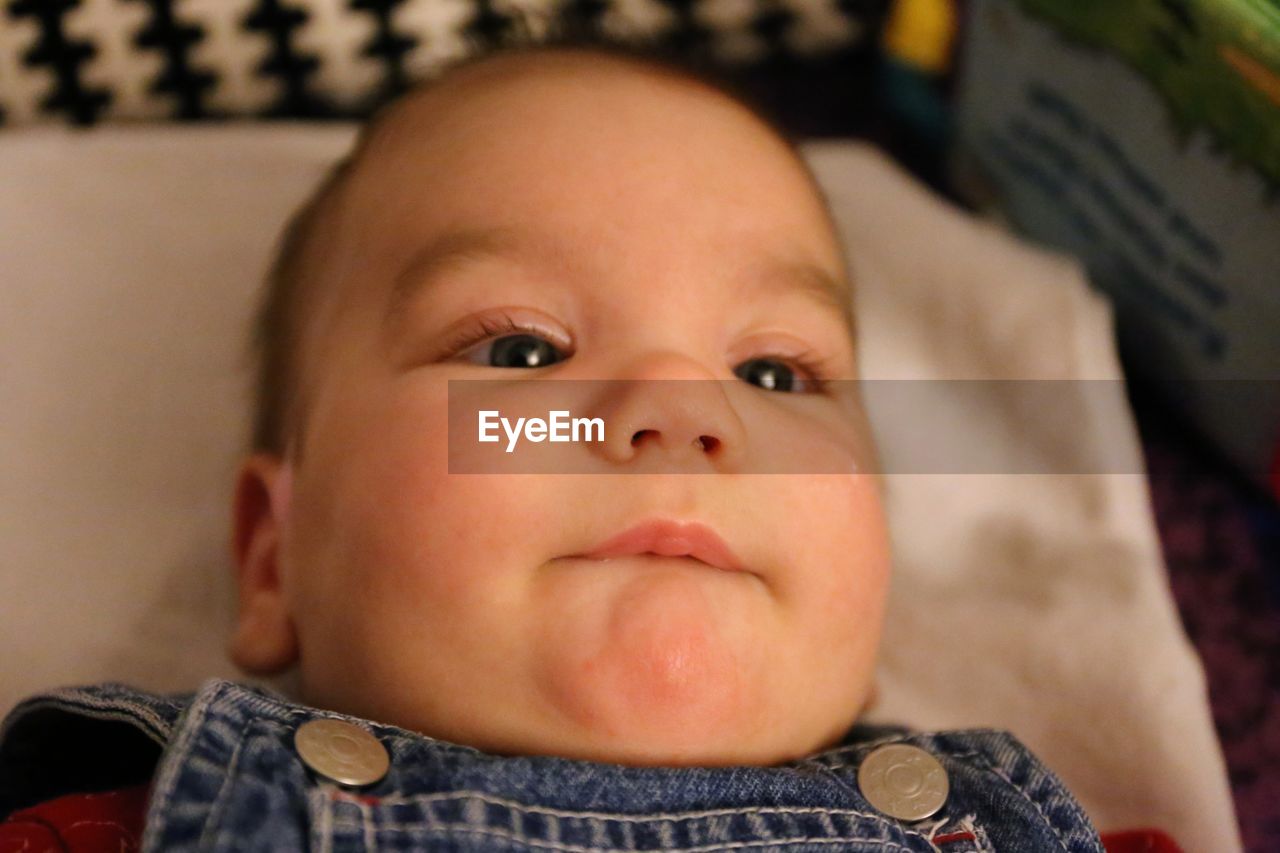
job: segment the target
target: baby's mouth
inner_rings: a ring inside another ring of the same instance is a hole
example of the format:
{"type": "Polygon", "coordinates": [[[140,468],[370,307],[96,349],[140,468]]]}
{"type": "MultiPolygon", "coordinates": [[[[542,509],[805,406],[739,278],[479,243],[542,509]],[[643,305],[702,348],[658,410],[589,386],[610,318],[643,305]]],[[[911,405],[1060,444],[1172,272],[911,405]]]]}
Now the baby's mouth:
{"type": "Polygon", "coordinates": [[[616,557],[637,556],[688,558],[713,568],[733,572],[745,571],[744,566],[720,536],[708,526],[694,522],[682,522],[664,519],[655,519],[640,523],[606,540],[579,556],[587,559],[604,560],[616,557]]]}

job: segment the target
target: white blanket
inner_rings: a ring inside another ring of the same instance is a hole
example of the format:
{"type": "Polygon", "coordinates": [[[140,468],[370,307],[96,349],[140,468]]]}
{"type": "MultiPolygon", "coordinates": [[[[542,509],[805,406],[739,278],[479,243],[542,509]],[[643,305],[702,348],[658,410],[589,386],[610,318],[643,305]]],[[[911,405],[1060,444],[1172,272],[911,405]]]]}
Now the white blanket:
{"type": "MultiPolygon", "coordinates": [[[[278,125],[94,129],[91,133],[45,128],[0,134],[0,646],[0,714],[27,693],[58,684],[122,680],[155,690],[191,689],[207,676],[241,678],[222,652],[233,606],[229,542],[232,475],[247,425],[249,374],[243,352],[251,306],[284,216],[353,140],[352,126],[278,125]]],[[[897,570],[886,630],[876,718],[931,728],[985,726],[1011,729],[1063,777],[1102,830],[1155,825],[1171,833],[1189,853],[1230,853],[1240,847],[1221,753],[1212,729],[1202,671],[1181,629],[1165,578],[1142,474],[891,474],[889,500],[897,570]]],[[[1069,261],[1037,251],[944,205],[872,150],[854,143],[820,143],[805,148],[842,226],[857,279],[864,377],[905,379],[1118,379],[1109,310],[1069,261]]],[[[1082,434],[1104,435],[1111,470],[1143,471],[1135,430],[1119,382],[1108,392],[1066,397],[1062,417],[1082,434]]],[[[1049,446],[1006,405],[947,414],[1011,459],[1049,446]]],[[[891,471],[904,461],[903,428],[872,408],[884,458],[891,471]]]]}

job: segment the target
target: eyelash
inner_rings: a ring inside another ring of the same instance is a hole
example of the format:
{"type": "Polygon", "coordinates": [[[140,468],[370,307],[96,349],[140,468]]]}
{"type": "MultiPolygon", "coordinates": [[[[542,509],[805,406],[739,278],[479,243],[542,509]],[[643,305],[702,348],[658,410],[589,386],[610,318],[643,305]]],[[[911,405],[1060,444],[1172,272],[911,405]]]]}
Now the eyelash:
{"type": "Polygon", "coordinates": [[[787,356],[765,354],[752,357],[776,360],[794,367],[798,367],[808,377],[802,380],[812,384],[813,388],[811,393],[820,394],[827,392],[831,374],[824,360],[815,356],[811,351],[807,350],[801,353],[787,356]]]}
{"type": "Polygon", "coordinates": [[[507,313],[501,313],[496,316],[483,316],[474,324],[463,329],[443,344],[444,351],[454,356],[459,355],[473,346],[489,339],[516,333],[524,333],[549,337],[546,331],[530,324],[517,322],[507,313]]]}
{"type": "MultiPolygon", "coordinates": [[[[523,333],[547,337],[546,332],[530,324],[518,322],[505,312],[494,316],[481,317],[474,325],[465,328],[446,341],[443,347],[444,351],[451,354],[450,358],[457,357],[477,344],[510,334],[523,333]]],[[[776,360],[799,369],[808,376],[806,380],[814,386],[812,393],[819,394],[825,392],[831,379],[827,361],[817,356],[810,349],[799,353],[786,356],[766,353],[754,356],[753,359],[767,359],[776,360]]]]}

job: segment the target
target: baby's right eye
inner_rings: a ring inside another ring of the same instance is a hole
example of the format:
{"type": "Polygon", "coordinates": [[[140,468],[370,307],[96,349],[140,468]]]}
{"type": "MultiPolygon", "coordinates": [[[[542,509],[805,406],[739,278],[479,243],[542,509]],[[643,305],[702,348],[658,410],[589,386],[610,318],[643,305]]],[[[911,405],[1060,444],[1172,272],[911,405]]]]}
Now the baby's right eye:
{"type": "Polygon", "coordinates": [[[572,338],[551,318],[523,309],[501,309],[489,314],[465,319],[458,331],[445,333],[437,351],[439,359],[502,368],[541,368],[563,361],[573,354],[572,338]]]}
{"type": "Polygon", "coordinates": [[[534,334],[521,333],[490,339],[468,351],[463,357],[472,363],[505,368],[534,368],[547,366],[561,361],[565,356],[550,342],[534,334]]]}

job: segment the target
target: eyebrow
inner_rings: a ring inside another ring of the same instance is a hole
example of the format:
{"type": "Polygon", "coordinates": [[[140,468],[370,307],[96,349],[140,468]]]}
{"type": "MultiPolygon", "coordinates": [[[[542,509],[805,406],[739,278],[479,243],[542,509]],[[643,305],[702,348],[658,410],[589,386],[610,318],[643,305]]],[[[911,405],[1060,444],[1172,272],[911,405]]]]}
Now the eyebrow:
{"type": "Polygon", "coordinates": [[[414,252],[394,280],[384,316],[384,325],[389,325],[418,293],[426,289],[447,269],[463,262],[491,257],[518,257],[524,249],[532,248],[516,229],[506,227],[452,229],[439,235],[414,252]]]}
{"type": "MultiPolygon", "coordinates": [[[[389,326],[418,294],[427,289],[448,269],[468,262],[491,258],[552,257],[563,256],[563,250],[553,241],[509,227],[459,228],[444,232],[414,252],[394,280],[384,316],[384,325],[389,326]]],[[[822,308],[835,313],[856,340],[856,324],[851,306],[850,287],[815,263],[768,257],[754,269],[760,288],[782,292],[794,292],[809,299],[822,308]]]]}

